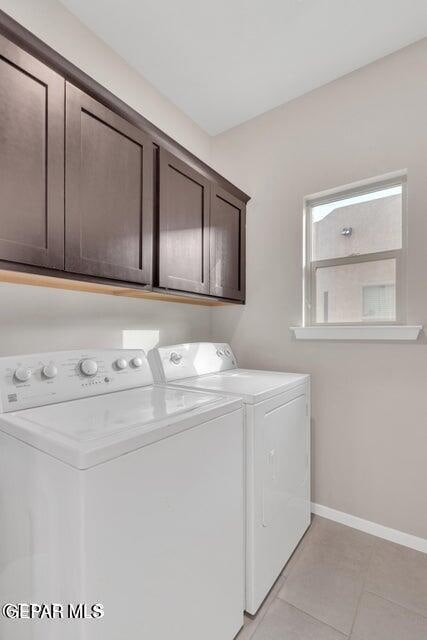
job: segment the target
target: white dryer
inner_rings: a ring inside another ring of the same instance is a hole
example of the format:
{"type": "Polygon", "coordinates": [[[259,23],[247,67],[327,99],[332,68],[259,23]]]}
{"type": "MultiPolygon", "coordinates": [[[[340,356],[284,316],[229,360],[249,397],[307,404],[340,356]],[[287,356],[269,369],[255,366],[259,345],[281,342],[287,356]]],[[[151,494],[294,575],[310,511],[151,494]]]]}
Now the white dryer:
{"type": "Polygon", "coordinates": [[[255,614],[300,540],[310,523],[310,379],[309,375],[270,371],[239,369],[230,345],[221,343],[189,343],[153,349],[148,355],[155,381],[162,384],[175,385],[182,389],[191,389],[242,398],[244,403],[246,455],[246,589],[245,608],[248,613],[255,614]]]}
{"type": "Polygon", "coordinates": [[[24,620],[0,618],[0,637],[9,640],[113,640],[122,639],[171,640],[232,640],[242,625],[244,604],[243,561],[243,418],[241,400],[183,389],[153,387],[151,373],[144,352],[119,350],[87,350],[0,358],[0,602],[63,605],[63,618],[30,617],[28,607],[23,609],[24,620]],[[70,604],[91,618],[93,604],[103,604],[104,618],[68,620],[70,604]]]}

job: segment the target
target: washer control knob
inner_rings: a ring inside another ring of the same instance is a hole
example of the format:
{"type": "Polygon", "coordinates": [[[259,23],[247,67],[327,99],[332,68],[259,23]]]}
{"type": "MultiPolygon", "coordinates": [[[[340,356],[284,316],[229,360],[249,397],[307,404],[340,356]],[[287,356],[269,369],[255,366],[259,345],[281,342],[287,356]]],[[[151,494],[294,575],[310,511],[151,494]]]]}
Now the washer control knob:
{"type": "Polygon", "coordinates": [[[218,358],[219,357],[224,357],[224,350],[222,348],[218,348],[216,353],[217,353],[218,358]]]}
{"type": "Polygon", "coordinates": [[[57,368],[53,363],[49,363],[43,367],[42,372],[45,377],[49,379],[55,378],[58,373],[58,369],[57,368]]]}
{"type": "Polygon", "coordinates": [[[183,356],[180,354],[176,352],[172,352],[170,355],[170,360],[172,364],[178,365],[181,361],[183,356]]]}
{"type": "Polygon", "coordinates": [[[143,362],[142,358],[138,357],[135,357],[131,359],[130,363],[133,367],[138,368],[142,367],[143,363],[143,362]]]}
{"type": "Polygon", "coordinates": [[[28,381],[31,377],[33,372],[30,368],[24,367],[20,367],[15,370],[14,377],[20,382],[24,382],[28,381]]]}
{"type": "Polygon", "coordinates": [[[95,376],[98,370],[98,366],[97,363],[93,360],[89,359],[85,359],[80,362],[80,363],[79,367],[82,374],[86,376],[95,376]]]}
{"type": "Polygon", "coordinates": [[[115,361],[115,365],[117,369],[122,370],[126,369],[128,364],[126,359],[124,358],[119,358],[115,361]]]}

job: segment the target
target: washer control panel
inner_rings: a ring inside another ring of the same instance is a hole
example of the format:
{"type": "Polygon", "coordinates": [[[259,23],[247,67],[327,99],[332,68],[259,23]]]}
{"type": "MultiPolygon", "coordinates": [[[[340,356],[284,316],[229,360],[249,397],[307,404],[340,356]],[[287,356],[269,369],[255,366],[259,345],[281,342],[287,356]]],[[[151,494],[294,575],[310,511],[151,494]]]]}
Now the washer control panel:
{"type": "Polygon", "coordinates": [[[198,342],[200,343],[189,343],[157,348],[149,352],[148,356],[156,382],[165,382],[188,378],[237,368],[237,362],[229,344],[219,343],[198,342]]]}
{"type": "Polygon", "coordinates": [[[62,351],[0,358],[0,413],[40,406],[153,384],[151,371],[144,350],[112,349],[106,350],[62,351]]]}

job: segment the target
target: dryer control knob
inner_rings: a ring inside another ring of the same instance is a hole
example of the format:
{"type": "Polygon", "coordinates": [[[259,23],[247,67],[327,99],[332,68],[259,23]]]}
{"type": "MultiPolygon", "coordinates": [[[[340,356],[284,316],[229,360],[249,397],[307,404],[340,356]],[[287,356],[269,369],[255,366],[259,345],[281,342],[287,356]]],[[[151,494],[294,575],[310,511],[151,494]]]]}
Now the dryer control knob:
{"type": "Polygon", "coordinates": [[[117,369],[122,370],[126,369],[128,364],[126,359],[124,358],[119,358],[115,361],[115,365],[117,369]]]}
{"type": "Polygon", "coordinates": [[[45,377],[50,379],[55,378],[58,373],[58,369],[57,368],[53,363],[49,363],[43,367],[42,372],[45,377]]]}
{"type": "Polygon", "coordinates": [[[172,352],[170,355],[170,360],[172,364],[178,365],[181,361],[183,356],[180,354],[176,352],[172,352]]]}
{"type": "Polygon", "coordinates": [[[81,361],[79,367],[82,374],[86,376],[95,376],[98,370],[98,366],[97,363],[93,360],[89,359],[86,359],[81,361]]]}
{"type": "Polygon", "coordinates": [[[135,357],[131,359],[130,363],[133,367],[138,368],[142,367],[143,363],[143,362],[142,358],[138,357],[135,357]]]}
{"type": "Polygon", "coordinates": [[[30,368],[24,367],[20,367],[15,370],[14,377],[20,382],[24,382],[28,381],[31,377],[33,372],[30,368]]]}

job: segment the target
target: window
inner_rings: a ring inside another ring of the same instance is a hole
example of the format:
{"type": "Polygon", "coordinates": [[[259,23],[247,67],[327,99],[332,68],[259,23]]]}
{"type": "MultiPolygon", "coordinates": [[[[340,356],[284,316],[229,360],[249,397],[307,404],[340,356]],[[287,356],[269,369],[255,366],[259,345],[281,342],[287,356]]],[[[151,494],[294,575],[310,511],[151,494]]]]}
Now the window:
{"type": "Polygon", "coordinates": [[[306,199],[306,233],[305,324],[384,323],[394,323],[403,319],[402,290],[403,277],[405,177],[401,176],[392,180],[383,180],[344,190],[319,198],[306,199]]]}

